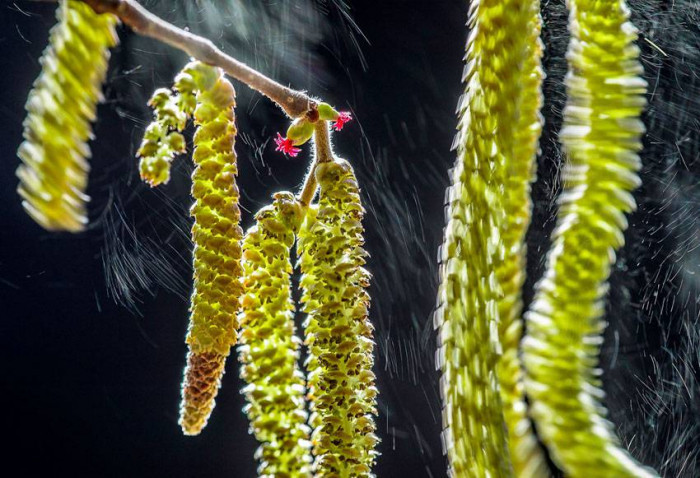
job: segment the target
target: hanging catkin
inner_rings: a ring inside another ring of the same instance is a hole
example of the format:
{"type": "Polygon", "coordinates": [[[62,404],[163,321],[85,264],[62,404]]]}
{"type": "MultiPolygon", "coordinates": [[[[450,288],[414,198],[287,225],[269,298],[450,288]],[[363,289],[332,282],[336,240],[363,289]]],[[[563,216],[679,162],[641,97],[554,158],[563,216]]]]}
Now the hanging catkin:
{"type": "MultiPolygon", "coordinates": [[[[539,0],[525,2],[527,25],[523,30],[524,43],[518,44],[524,51],[520,73],[512,76],[519,85],[520,91],[516,106],[518,112],[513,135],[512,155],[504,157],[502,176],[504,185],[503,198],[504,215],[500,233],[503,249],[503,260],[497,263],[496,273],[503,295],[498,301],[499,323],[499,335],[502,351],[497,370],[504,415],[508,431],[508,446],[515,476],[526,478],[544,477],[549,475],[545,456],[532,428],[524,398],[523,372],[519,352],[523,330],[521,290],[525,281],[526,267],[526,254],[525,235],[530,222],[532,205],[530,195],[530,183],[535,180],[536,158],[543,120],[540,110],[543,102],[541,90],[543,75],[541,60],[543,47],[540,39],[541,23],[539,0]]],[[[505,128],[498,127],[499,134],[503,133],[505,128]]],[[[512,55],[513,60],[517,60],[517,55],[512,55]]]]}
{"type": "Polygon", "coordinates": [[[376,393],[373,370],[373,328],[368,319],[369,296],[365,290],[369,282],[369,274],[363,267],[366,254],[363,249],[362,207],[360,201],[358,185],[351,167],[345,160],[318,164],[316,171],[316,178],[320,187],[319,204],[308,209],[306,220],[299,233],[298,247],[301,266],[304,310],[308,315],[304,325],[309,355],[307,363],[313,451],[315,457],[314,477],[369,477],[376,454],[374,448],[378,440],[375,434],[376,393]]]}
{"type": "Polygon", "coordinates": [[[278,477],[301,478],[311,476],[311,453],[305,406],[305,378],[298,365],[300,340],[296,337],[293,314],[294,304],[291,299],[290,278],[292,271],[290,252],[303,217],[302,207],[291,193],[281,192],[274,195],[274,204],[260,210],[256,215],[256,225],[247,231],[243,243],[243,285],[245,292],[241,301],[239,358],[242,364],[241,376],[248,384],[243,390],[248,403],[245,409],[251,423],[251,430],[261,445],[256,454],[259,461],[258,476],[269,478],[278,477]]]}
{"type": "Polygon", "coordinates": [[[519,285],[523,279],[512,269],[522,266],[523,254],[522,236],[529,218],[528,186],[532,178],[532,163],[540,122],[537,114],[540,76],[536,8],[531,2],[486,0],[472,2],[469,11],[465,74],[466,90],[459,107],[460,122],[455,142],[459,156],[452,172],[452,185],[446,194],[447,218],[444,243],[440,250],[441,282],[434,320],[439,332],[438,366],[442,369],[441,388],[443,403],[444,442],[452,477],[510,476],[513,472],[509,451],[501,392],[507,408],[505,412],[516,449],[516,469],[542,470],[541,459],[524,414],[517,356],[519,333],[519,285]],[[502,338],[505,346],[505,362],[500,363],[502,338]],[[508,191],[510,181],[518,181],[518,190],[508,191]],[[506,381],[506,389],[499,390],[499,376],[506,381]],[[528,128],[527,135],[515,133],[522,127],[528,128]],[[499,313],[506,315],[506,322],[499,323],[499,313]],[[519,118],[521,108],[528,118],[519,118]],[[507,213],[517,216],[507,220],[507,213]]]}
{"type": "Polygon", "coordinates": [[[86,205],[90,198],[85,193],[88,179],[90,150],[87,143],[92,137],[91,122],[95,120],[97,104],[102,98],[101,89],[107,72],[109,51],[118,41],[115,31],[116,17],[109,14],[97,14],[86,4],[79,1],[62,0],[57,10],[58,23],[51,31],[48,46],[40,60],[42,71],[29,95],[26,106],[28,114],[24,122],[24,141],[17,152],[23,163],[16,172],[20,180],[18,192],[23,199],[23,207],[32,218],[46,230],[82,231],[88,222],[86,205]]]}
{"type": "Polygon", "coordinates": [[[161,88],[155,91],[148,103],[154,110],[154,120],[147,128],[141,145],[137,153],[140,158],[139,169],[141,178],[152,186],[156,186],[167,183],[170,178],[170,165],[176,154],[180,154],[186,151],[185,139],[181,132],[185,127],[191,112],[182,108],[178,101],[183,95],[174,95],[170,89],[161,88]]]}
{"type": "Polygon", "coordinates": [[[556,464],[570,477],[653,477],[652,471],[642,467],[621,447],[602,406],[601,371],[596,367],[605,324],[602,319],[611,266],[615,260],[615,253],[624,243],[623,231],[627,228],[626,214],[636,207],[631,192],[641,183],[637,173],[640,166],[639,152],[644,128],[640,115],[645,105],[645,88],[636,40],[637,32],[629,20],[629,11],[623,1],[569,0],[570,18],[569,72],[566,80],[568,100],[564,113],[564,125],[560,134],[568,159],[563,175],[564,188],[560,198],[558,223],[553,235],[544,276],[536,286],[535,298],[527,316],[527,334],[523,346],[527,372],[526,387],[539,434],[556,464]]]}
{"type": "Polygon", "coordinates": [[[236,130],[234,119],[235,93],[232,84],[225,79],[220,69],[195,62],[187,66],[182,74],[192,78],[196,93],[196,108],[193,115],[197,130],[194,137],[193,159],[196,166],[192,176],[192,192],[195,202],[190,211],[195,221],[192,228],[194,284],[190,310],[191,314],[187,340],[189,350],[182,393],[180,423],[185,434],[198,434],[205,425],[214,406],[214,399],[218,391],[226,357],[235,343],[238,325],[236,316],[240,307],[239,299],[242,292],[240,278],[242,271],[240,262],[242,231],[239,225],[240,215],[238,204],[239,195],[235,180],[237,169],[234,145],[236,130]]]}

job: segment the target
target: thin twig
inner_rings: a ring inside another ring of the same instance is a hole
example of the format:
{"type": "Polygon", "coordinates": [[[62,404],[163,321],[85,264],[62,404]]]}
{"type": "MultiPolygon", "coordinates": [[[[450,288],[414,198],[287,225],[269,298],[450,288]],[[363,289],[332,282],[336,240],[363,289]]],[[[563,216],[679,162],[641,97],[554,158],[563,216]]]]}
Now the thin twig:
{"type": "Polygon", "coordinates": [[[333,155],[331,147],[327,121],[318,121],[315,125],[314,143],[315,147],[315,159],[308,172],[303,186],[299,196],[299,201],[305,206],[309,205],[316,193],[317,187],[317,182],[315,178],[315,174],[316,166],[321,163],[333,161],[333,155]]]}
{"type": "Polygon", "coordinates": [[[314,137],[314,141],[316,156],[316,163],[333,162],[333,155],[330,143],[330,137],[328,129],[328,121],[319,121],[314,124],[315,132],[314,137]]]}
{"type": "Polygon", "coordinates": [[[227,74],[266,96],[276,103],[293,119],[306,116],[312,117],[316,111],[317,103],[304,93],[284,86],[237,60],[225,54],[209,40],[176,27],[150,12],[134,0],[81,0],[98,13],[110,13],[115,15],[126,25],[138,34],[149,37],[170,45],[205,63],[222,68],[227,74]]]}

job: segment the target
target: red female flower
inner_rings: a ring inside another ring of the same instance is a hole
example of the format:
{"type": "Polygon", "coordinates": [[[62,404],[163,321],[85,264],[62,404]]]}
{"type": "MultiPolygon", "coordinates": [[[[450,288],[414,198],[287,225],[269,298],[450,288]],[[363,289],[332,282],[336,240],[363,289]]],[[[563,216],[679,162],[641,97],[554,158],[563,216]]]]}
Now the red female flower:
{"type": "Polygon", "coordinates": [[[296,157],[302,149],[294,146],[293,140],[286,138],[282,137],[278,131],[276,140],[274,140],[277,146],[276,151],[280,151],[292,157],[296,157]]]}
{"type": "Polygon", "coordinates": [[[345,124],[352,120],[352,117],[350,112],[340,112],[338,117],[333,124],[332,127],[335,131],[341,131],[345,124]]]}

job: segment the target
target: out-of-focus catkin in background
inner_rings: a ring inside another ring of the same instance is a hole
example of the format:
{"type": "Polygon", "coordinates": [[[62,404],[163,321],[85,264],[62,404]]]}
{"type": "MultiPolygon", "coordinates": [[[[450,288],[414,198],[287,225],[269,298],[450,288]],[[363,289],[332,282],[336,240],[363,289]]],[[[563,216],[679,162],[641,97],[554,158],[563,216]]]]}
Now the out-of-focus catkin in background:
{"type": "MultiPolygon", "coordinates": [[[[70,471],[77,476],[255,477],[254,440],[248,433],[235,354],[231,358],[210,424],[198,438],[183,437],[177,424],[190,279],[189,158],[177,159],[170,184],[154,191],[139,182],[135,152],[150,114],[145,102],[156,87],[167,86],[187,59],[173,50],[121,30],[122,44],[113,52],[104,103],[98,110],[89,190],[92,227],[83,235],[48,234],[27,218],[14,191],[25,98],[39,71],[38,59],[54,19],[54,5],[17,0],[0,5],[0,135],[0,199],[3,205],[0,232],[0,360],[4,364],[1,396],[9,461],[17,460],[28,474],[70,471]]],[[[163,2],[149,1],[145,5],[166,19],[207,36],[226,51],[276,79],[320,97],[357,117],[335,140],[337,154],[352,160],[363,190],[373,300],[371,318],[376,326],[380,451],[377,476],[438,477],[446,475],[440,440],[440,405],[434,361],[435,340],[430,319],[437,285],[436,252],[442,237],[444,191],[454,156],[450,148],[455,129],[466,29],[467,1],[218,0],[163,2]]],[[[693,0],[630,0],[649,87],[642,188],[635,193],[638,204],[612,276],[602,363],[609,415],[633,455],[668,476],[691,477],[700,475],[699,299],[700,191],[700,11],[693,0]]],[[[541,271],[554,218],[562,160],[557,137],[565,95],[566,8],[563,0],[544,2],[545,129],[534,194],[535,217],[528,239],[528,280],[524,299],[529,302],[533,283],[541,271]]],[[[301,183],[310,148],[293,161],[275,152],[271,138],[287,126],[281,112],[258,94],[237,83],[239,180],[245,228],[273,191],[297,187],[301,183]]]]}

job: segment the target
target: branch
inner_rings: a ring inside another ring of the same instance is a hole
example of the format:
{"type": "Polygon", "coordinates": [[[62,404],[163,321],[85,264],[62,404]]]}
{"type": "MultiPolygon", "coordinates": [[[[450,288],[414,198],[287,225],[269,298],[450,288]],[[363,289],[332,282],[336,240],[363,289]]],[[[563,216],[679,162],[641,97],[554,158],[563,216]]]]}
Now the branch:
{"type": "Polygon", "coordinates": [[[138,34],[155,39],[179,49],[200,61],[223,69],[227,74],[266,96],[279,105],[292,119],[307,116],[313,117],[316,111],[317,103],[304,93],[285,86],[269,78],[241,62],[225,54],[209,40],[178,28],[150,12],[134,0],[81,0],[98,13],[110,13],[115,15],[126,25],[138,34]]]}
{"type": "Polygon", "coordinates": [[[330,138],[328,128],[328,122],[322,120],[314,123],[315,131],[314,139],[315,149],[315,159],[308,172],[303,186],[299,196],[299,200],[303,206],[308,206],[315,196],[317,188],[317,182],[315,178],[315,174],[316,166],[321,163],[333,161],[333,155],[330,143],[330,138]]]}

